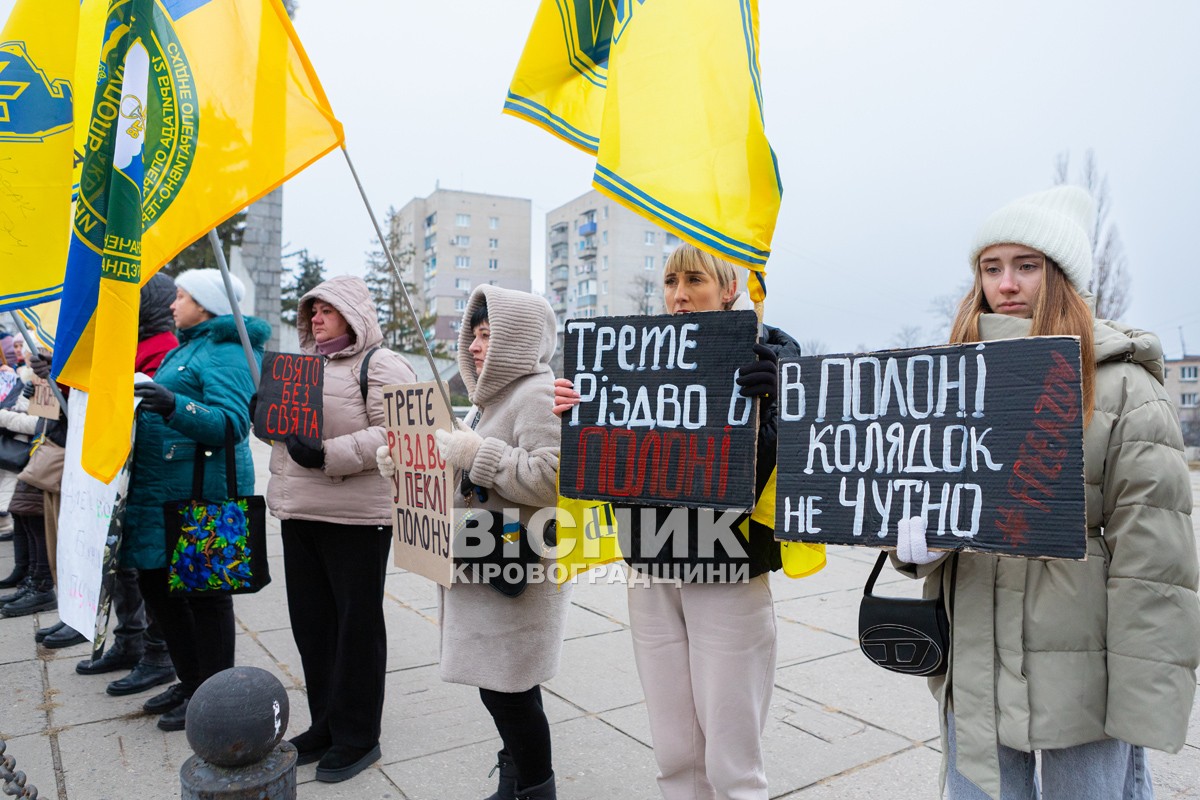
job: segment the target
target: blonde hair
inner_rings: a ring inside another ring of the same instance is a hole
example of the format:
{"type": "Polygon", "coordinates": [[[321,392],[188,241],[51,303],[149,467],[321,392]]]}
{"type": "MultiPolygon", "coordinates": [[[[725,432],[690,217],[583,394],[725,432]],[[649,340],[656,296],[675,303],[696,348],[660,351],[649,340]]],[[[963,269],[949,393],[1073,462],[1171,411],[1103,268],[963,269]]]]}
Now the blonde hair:
{"type": "MultiPolygon", "coordinates": [[[[663,275],[694,272],[705,273],[717,282],[722,292],[737,283],[737,269],[732,263],[716,257],[688,243],[682,243],[671,253],[664,267],[663,275]]],[[[729,310],[737,299],[737,292],[728,302],[723,304],[724,310],[729,310]]]]}
{"type": "MultiPolygon", "coordinates": [[[[1051,258],[1045,256],[1046,264],[1042,283],[1035,299],[1030,336],[1066,335],[1080,338],[1081,354],[1082,401],[1085,427],[1091,421],[1095,400],[1094,320],[1091,310],[1062,270],[1051,258]]],[[[950,344],[979,342],[979,317],[985,313],[993,313],[984,296],[980,268],[977,260],[973,285],[959,305],[950,333],[950,344]]]]}

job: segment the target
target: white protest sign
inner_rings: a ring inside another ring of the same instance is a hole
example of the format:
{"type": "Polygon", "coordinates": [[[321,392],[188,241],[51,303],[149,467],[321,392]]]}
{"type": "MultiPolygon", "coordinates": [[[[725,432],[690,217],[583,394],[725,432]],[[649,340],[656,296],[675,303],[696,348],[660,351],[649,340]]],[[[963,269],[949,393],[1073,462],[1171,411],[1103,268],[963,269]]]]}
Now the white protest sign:
{"type": "Polygon", "coordinates": [[[450,483],[453,471],[439,455],[434,434],[437,429],[452,430],[453,417],[446,407],[434,381],[384,387],[383,395],[388,431],[388,444],[396,469],[392,482],[393,495],[394,559],[396,565],[430,579],[449,589],[453,578],[453,561],[451,550],[454,511],[450,483]]]}
{"type": "Polygon", "coordinates": [[[57,570],[59,580],[58,609],[61,620],[90,639],[94,639],[101,594],[106,554],[106,544],[114,511],[128,487],[129,479],[128,465],[108,484],[101,483],[83,470],[81,463],[88,393],[73,389],[68,400],[68,414],[75,423],[69,426],[65,451],[58,533],[57,570]]]}

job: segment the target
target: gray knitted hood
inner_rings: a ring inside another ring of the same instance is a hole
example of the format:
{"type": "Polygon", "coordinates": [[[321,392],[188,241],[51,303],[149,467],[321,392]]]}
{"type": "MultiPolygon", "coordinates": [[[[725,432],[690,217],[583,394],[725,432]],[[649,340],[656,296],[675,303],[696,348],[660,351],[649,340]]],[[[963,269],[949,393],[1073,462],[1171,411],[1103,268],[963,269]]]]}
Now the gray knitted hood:
{"type": "Polygon", "coordinates": [[[298,303],[297,320],[298,336],[302,352],[311,354],[316,352],[316,343],[311,330],[313,302],[319,299],[333,306],[344,317],[353,333],[354,342],[331,357],[337,358],[350,357],[382,343],[383,337],[375,306],[366,283],[361,277],[344,275],[326,280],[305,294],[298,303]]]}
{"type": "Polygon", "coordinates": [[[488,285],[480,285],[472,292],[459,329],[458,352],[460,372],[472,402],[484,408],[502,394],[512,382],[528,375],[550,371],[550,361],[556,349],[556,322],[553,310],[545,299],[529,293],[488,285]],[[474,338],[469,324],[473,312],[486,301],[491,336],[488,352],[481,374],[476,375],[474,361],[469,349],[474,338]]]}

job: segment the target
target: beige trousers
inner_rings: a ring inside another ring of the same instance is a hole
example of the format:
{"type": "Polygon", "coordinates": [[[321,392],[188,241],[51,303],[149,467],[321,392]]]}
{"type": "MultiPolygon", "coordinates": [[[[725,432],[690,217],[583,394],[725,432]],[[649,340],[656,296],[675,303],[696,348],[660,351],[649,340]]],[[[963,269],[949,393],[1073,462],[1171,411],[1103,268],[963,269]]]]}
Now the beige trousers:
{"type": "Polygon", "coordinates": [[[768,573],[744,583],[716,584],[682,584],[631,580],[627,594],[635,659],[646,701],[655,756],[659,770],[658,783],[664,800],[768,800],[762,741],[772,694],[776,661],[776,623],[768,573]]]}

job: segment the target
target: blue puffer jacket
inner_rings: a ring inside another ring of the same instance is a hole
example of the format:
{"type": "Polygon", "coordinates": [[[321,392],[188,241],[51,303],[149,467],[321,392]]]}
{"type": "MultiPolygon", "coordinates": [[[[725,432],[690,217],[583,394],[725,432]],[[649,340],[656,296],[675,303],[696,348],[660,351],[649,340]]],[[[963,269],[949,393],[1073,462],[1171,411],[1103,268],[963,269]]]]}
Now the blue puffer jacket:
{"type": "MultiPolygon", "coordinates": [[[[255,390],[232,315],[221,315],[178,333],[181,345],[167,354],[154,379],[176,394],[176,409],[168,420],[155,413],[144,412],[137,415],[136,436],[121,555],[121,566],[157,570],[166,567],[164,502],[190,497],[194,459],[198,452],[206,459],[204,498],[226,498],[224,444],[226,419],[232,423],[236,445],[237,486],[239,495],[254,494],[254,471],[248,440],[249,427],[248,402],[255,390]]],[[[245,322],[257,360],[261,362],[264,345],[271,332],[266,322],[247,316],[245,322]]]]}

